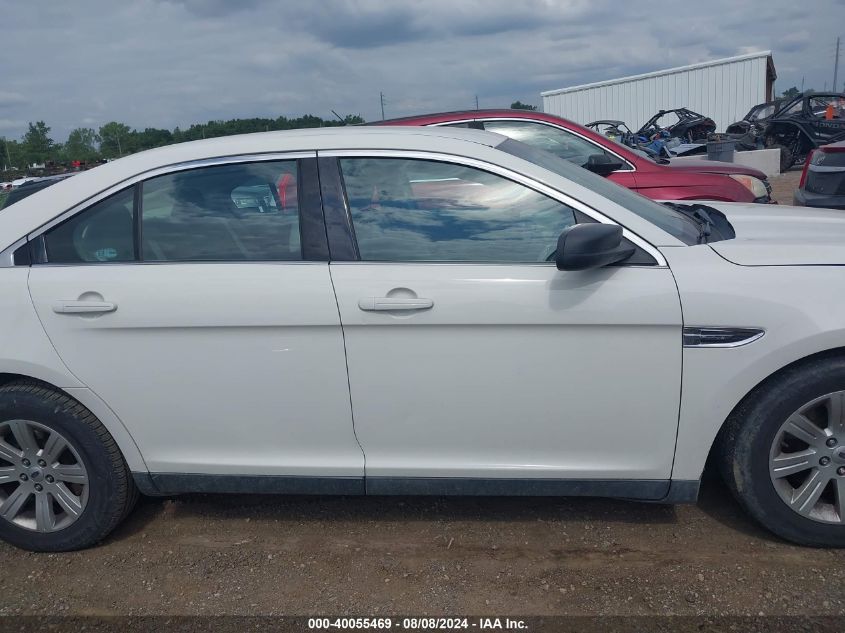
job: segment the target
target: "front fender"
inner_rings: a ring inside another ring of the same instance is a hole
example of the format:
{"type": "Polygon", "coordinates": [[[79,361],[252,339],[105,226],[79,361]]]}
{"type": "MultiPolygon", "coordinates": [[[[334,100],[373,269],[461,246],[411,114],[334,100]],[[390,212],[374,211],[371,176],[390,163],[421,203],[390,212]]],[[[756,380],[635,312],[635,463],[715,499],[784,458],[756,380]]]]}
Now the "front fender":
{"type": "Polygon", "coordinates": [[[678,284],[685,326],[723,326],[764,328],[765,336],[747,345],[733,348],[684,348],[683,354],[682,392],[673,479],[690,480],[700,477],[712,445],[723,424],[740,401],[763,381],[785,367],[816,354],[833,350],[845,350],[845,298],[830,289],[841,287],[845,279],[845,268],[836,266],[739,266],[722,259],[707,245],[662,249],[678,284]]]}

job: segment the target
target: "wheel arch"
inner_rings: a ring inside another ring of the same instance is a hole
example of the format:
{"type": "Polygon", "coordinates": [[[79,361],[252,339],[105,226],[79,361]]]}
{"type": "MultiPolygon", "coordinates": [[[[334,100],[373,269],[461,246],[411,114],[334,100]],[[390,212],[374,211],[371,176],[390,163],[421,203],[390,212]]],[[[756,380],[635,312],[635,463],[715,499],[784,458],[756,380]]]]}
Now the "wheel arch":
{"type": "Polygon", "coordinates": [[[99,397],[86,387],[61,387],[37,375],[18,373],[8,372],[0,372],[0,387],[18,381],[34,381],[52,389],[62,392],[77,401],[92,412],[109,432],[120,450],[131,472],[147,472],[147,467],[136,443],[123,424],[115,414],[99,397]]]}
{"type": "Polygon", "coordinates": [[[726,431],[737,413],[751,400],[759,393],[784,375],[799,369],[803,366],[817,361],[832,358],[845,358],[845,345],[816,352],[797,359],[779,368],[757,382],[735,405],[727,416],[722,422],[710,445],[708,453],[708,462],[720,451],[726,431]]]}

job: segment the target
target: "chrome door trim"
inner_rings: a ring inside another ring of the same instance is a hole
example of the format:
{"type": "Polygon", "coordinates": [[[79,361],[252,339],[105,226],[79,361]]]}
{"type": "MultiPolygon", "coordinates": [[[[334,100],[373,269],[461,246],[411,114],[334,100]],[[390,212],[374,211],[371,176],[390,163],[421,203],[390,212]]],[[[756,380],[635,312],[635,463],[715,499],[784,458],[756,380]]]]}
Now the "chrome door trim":
{"type": "MultiPolygon", "coordinates": [[[[447,127],[462,123],[493,121],[530,122],[555,128],[574,135],[602,150],[612,154],[625,164],[629,168],[616,170],[612,173],[623,172],[621,173],[637,172],[636,167],[631,162],[612,150],[598,144],[592,139],[580,133],[560,125],[546,121],[514,117],[480,117],[476,118],[464,119],[432,124],[427,127],[447,127]]],[[[499,134],[499,132],[490,131],[499,134]]]]}
{"type": "Polygon", "coordinates": [[[370,150],[357,149],[353,150],[320,150],[318,153],[320,157],[404,158],[432,160],[463,165],[494,173],[521,184],[571,207],[601,223],[622,226],[623,236],[653,257],[657,263],[656,267],[667,268],[668,265],[665,258],[659,250],[644,239],[595,209],[568,195],[512,170],[486,161],[462,156],[418,150],[370,150]]]}

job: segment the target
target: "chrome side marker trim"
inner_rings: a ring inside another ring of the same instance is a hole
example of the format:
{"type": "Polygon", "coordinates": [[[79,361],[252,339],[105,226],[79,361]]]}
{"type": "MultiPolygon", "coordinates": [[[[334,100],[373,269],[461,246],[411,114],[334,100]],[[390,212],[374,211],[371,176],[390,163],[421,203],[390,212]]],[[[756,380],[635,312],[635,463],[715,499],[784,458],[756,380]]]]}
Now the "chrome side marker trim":
{"type": "Polygon", "coordinates": [[[689,348],[711,347],[720,348],[729,348],[743,346],[758,340],[765,334],[765,330],[761,328],[737,327],[683,327],[683,346],[689,348]]]}

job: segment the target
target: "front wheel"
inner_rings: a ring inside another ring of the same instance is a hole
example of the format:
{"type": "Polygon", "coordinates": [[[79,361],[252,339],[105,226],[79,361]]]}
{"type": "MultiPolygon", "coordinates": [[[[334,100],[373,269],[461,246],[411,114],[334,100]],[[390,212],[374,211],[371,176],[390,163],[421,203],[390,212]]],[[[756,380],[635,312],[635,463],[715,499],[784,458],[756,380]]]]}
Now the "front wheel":
{"type": "Polygon", "coordinates": [[[126,515],[137,498],[135,487],[121,454],[110,434],[90,411],[64,393],[37,382],[23,381],[5,385],[0,390],[0,538],[18,547],[33,551],[67,551],[86,547],[101,541],[126,515]]]}
{"type": "Polygon", "coordinates": [[[784,538],[803,545],[845,548],[845,358],[815,360],[785,372],[751,394],[732,415],[721,438],[722,472],[730,488],[753,517],[770,530],[784,538]]]}

